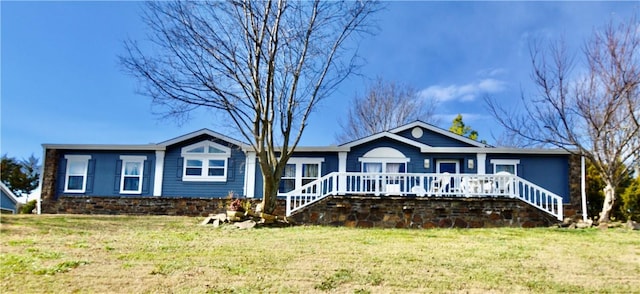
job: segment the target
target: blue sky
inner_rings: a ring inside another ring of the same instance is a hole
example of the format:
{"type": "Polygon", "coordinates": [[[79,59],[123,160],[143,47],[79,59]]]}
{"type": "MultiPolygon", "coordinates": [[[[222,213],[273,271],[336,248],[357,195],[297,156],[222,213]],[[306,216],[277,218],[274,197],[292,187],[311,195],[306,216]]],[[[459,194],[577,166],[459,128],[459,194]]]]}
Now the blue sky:
{"type": "MultiPolygon", "coordinates": [[[[554,40],[563,36],[572,51],[577,52],[594,28],[600,27],[612,19],[616,21],[627,19],[640,8],[637,2],[388,2],[387,9],[375,16],[380,29],[377,35],[367,37],[360,42],[359,53],[366,61],[360,75],[350,78],[314,112],[300,144],[308,146],[320,146],[334,143],[334,134],[339,130],[338,119],[346,114],[350,99],[357,93],[363,93],[368,83],[377,76],[413,86],[425,97],[434,97],[441,101],[437,109],[442,128],[447,128],[455,115],[462,113],[466,123],[479,132],[481,138],[493,143],[492,135],[499,136],[502,130],[485,109],[482,96],[489,94],[506,106],[518,104],[522,90],[526,95],[535,94],[530,78],[531,68],[527,46],[531,38],[554,40]]],[[[163,141],[205,127],[239,139],[239,135],[223,127],[212,113],[205,111],[196,112],[189,121],[180,125],[153,114],[150,99],[135,93],[137,81],[122,71],[117,56],[123,53],[123,41],[128,38],[143,39],[147,30],[139,17],[142,7],[140,2],[2,2],[1,7],[1,132],[0,153],[24,159],[31,154],[42,157],[41,143],[122,144],[142,144],[163,141]]]]}

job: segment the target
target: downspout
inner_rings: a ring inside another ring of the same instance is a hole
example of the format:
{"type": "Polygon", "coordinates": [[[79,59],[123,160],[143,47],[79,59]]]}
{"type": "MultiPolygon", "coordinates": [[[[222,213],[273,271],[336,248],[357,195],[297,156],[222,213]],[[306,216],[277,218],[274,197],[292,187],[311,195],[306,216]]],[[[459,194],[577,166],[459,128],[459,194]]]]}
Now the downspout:
{"type": "Polygon", "coordinates": [[[586,178],[585,173],[586,175],[585,166],[585,157],[581,155],[581,190],[582,210],[582,218],[585,223],[587,220],[587,209],[586,190],[586,178]]]}

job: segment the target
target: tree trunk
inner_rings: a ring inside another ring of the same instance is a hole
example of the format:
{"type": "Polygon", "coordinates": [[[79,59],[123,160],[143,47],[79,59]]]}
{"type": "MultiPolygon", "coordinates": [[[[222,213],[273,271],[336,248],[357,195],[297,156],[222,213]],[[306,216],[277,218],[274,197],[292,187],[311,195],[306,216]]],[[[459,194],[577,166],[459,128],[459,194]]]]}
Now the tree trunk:
{"type": "Polygon", "coordinates": [[[608,183],[604,189],[603,189],[605,197],[603,204],[603,206],[599,219],[599,223],[608,223],[610,220],[610,214],[614,204],[616,197],[615,193],[615,189],[609,184],[608,183]]]}
{"type": "Polygon", "coordinates": [[[269,214],[273,214],[277,206],[278,182],[274,180],[274,178],[263,175],[263,193],[262,208],[262,212],[269,214]]]}

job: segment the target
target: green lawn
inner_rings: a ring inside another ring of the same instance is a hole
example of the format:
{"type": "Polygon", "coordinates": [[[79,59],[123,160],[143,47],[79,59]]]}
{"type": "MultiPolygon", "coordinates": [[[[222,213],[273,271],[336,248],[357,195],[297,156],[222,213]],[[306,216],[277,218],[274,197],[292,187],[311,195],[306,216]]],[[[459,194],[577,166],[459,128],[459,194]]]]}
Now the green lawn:
{"type": "Polygon", "coordinates": [[[317,227],[267,228],[244,230],[199,225],[202,218],[174,217],[87,216],[69,215],[23,216],[2,215],[0,238],[0,288],[3,293],[65,292],[102,293],[221,293],[291,292],[386,293],[394,292],[531,293],[549,292],[586,293],[640,293],[640,232],[621,229],[600,230],[538,229],[439,229],[427,230],[359,229],[317,227]]]}

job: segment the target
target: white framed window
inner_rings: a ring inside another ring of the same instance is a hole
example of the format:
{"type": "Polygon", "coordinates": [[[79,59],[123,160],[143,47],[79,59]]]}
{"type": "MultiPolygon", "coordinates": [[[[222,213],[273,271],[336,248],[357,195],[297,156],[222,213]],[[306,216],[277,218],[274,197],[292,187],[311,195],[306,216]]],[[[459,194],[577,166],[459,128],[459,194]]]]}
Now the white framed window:
{"type": "Polygon", "coordinates": [[[299,188],[320,178],[321,174],[321,165],[325,158],[294,158],[289,159],[281,178],[279,189],[279,193],[286,193],[299,188]]]}
{"type": "Polygon", "coordinates": [[[88,166],[89,161],[92,157],[89,155],[65,155],[65,159],[67,160],[66,169],[64,192],[69,193],[84,193],[86,189],[88,166]]]}
{"type": "Polygon", "coordinates": [[[404,154],[397,150],[389,147],[378,147],[364,154],[359,160],[361,163],[361,171],[371,173],[406,173],[407,169],[407,164],[410,160],[410,158],[405,157],[404,154]]]}
{"type": "Polygon", "coordinates": [[[446,172],[452,174],[456,174],[460,173],[460,164],[459,160],[437,160],[436,163],[436,173],[444,173],[446,172]]]}
{"type": "Polygon", "coordinates": [[[204,141],[182,148],[181,153],[183,160],[183,181],[213,181],[222,182],[226,181],[227,177],[228,160],[231,155],[231,149],[225,146],[209,141],[204,141]]]}
{"type": "Polygon", "coordinates": [[[120,160],[122,160],[122,167],[120,183],[120,194],[142,194],[142,186],[144,167],[144,161],[146,160],[146,156],[120,156],[120,160]]]}
{"type": "Polygon", "coordinates": [[[517,176],[517,166],[520,162],[520,160],[514,159],[494,159],[490,160],[490,162],[493,166],[493,173],[495,174],[499,172],[507,172],[509,173],[517,176]]]}
{"type": "Polygon", "coordinates": [[[393,159],[365,159],[361,161],[361,167],[363,172],[374,173],[406,173],[406,167],[407,161],[396,161],[393,159]]]}

